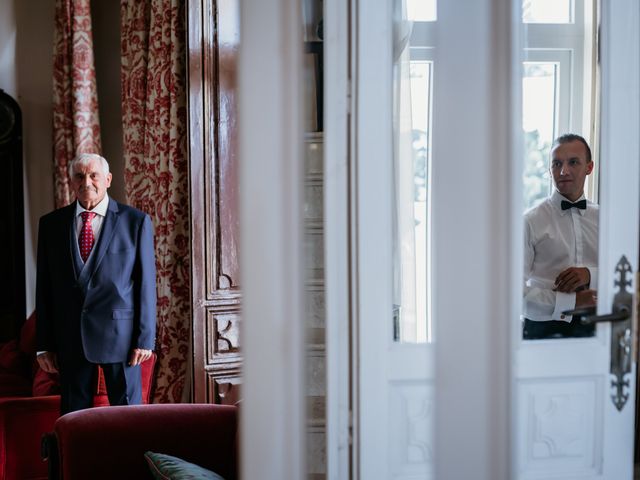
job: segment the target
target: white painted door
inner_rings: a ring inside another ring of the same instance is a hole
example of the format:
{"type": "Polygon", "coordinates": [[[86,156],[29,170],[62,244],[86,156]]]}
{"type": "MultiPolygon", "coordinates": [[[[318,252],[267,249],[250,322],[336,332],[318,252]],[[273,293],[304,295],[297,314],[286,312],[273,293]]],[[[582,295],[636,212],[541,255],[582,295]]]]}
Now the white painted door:
{"type": "MultiPolygon", "coordinates": [[[[512,30],[520,23],[519,8],[507,8],[508,1],[493,0],[441,2],[438,7],[438,51],[436,57],[432,189],[433,268],[432,272],[434,343],[412,344],[393,342],[393,263],[392,259],[393,199],[393,1],[356,1],[353,11],[352,115],[350,153],[350,220],[353,333],[353,407],[354,471],[357,478],[370,478],[583,479],[621,480],[632,479],[635,372],[634,359],[622,393],[628,397],[620,410],[613,402],[611,382],[611,325],[599,324],[595,338],[525,342],[519,339],[521,328],[515,319],[520,312],[521,245],[520,170],[516,164],[521,122],[516,109],[519,98],[513,79],[519,75],[518,41],[512,30]],[[509,321],[514,341],[512,356],[507,357],[509,321]],[[515,379],[511,398],[508,389],[510,375],[515,379]],[[510,453],[509,436],[516,445],[510,453]]],[[[609,314],[616,290],[614,286],[615,267],[623,253],[636,273],[638,264],[639,97],[639,6],[635,0],[602,0],[601,77],[600,222],[599,314],[609,314]]]]}
{"type": "MultiPolygon", "coordinates": [[[[432,446],[428,434],[432,417],[432,372],[429,367],[430,347],[428,343],[403,342],[394,340],[394,304],[401,306],[395,310],[397,316],[403,309],[415,307],[415,298],[404,303],[394,298],[394,273],[393,232],[398,230],[394,223],[394,179],[399,173],[394,167],[394,149],[397,145],[394,135],[394,88],[393,84],[394,42],[393,1],[387,0],[381,2],[357,1],[356,80],[355,142],[353,170],[355,174],[351,200],[354,207],[353,225],[354,277],[357,302],[356,310],[357,334],[355,349],[357,361],[356,418],[357,479],[392,479],[431,478],[432,446]]],[[[425,316],[419,320],[426,326],[425,316]]]]}
{"type": "MultiPolygon", "coordinates": [[[[618,338],[610,323],[599,323],[595,337],[582,339],[519,341],[515,351],[516,369],[516,470],[518,479],[586,479],[629,480],[633,478],[636,360],[633,354],[630,361],[630,370],[622,379],[626,384],[619,390],[612,384],[617,379],[610,373],[612,337],[618,338]]],[[[640,4],[635,0],[602,0],[600,60],[602,84],[600,125],[601,145],[599,158],[600,178],[600,217],[598,295],[598,314],[610,313],[618,287],[613,283],[621,278],[615,267],[624,254],[632,267],[626,275],[629,285],[625,287],[628,292],[635,292],[635,274],[638,270],[638,215],[640,168],[640,150],[638,141],[640,104],[639,87],[640,4]]]]}
{"type": "MultiPolygon", "coordinates": [[[[423,288],[434,292],[423,311],[432,311],[433,329],[423,342],[394,341],[394,305],[400,305],[400,313],[413,302],[398,301],[393,278],[403,277],[412,266],[394,264],[394,234],[411,223],[393,208],[408,191],[399,189],[402,174],[393,158],[399,147],[394,132],[403,121],[396,108],[403,95],[394,85],[407,27],[398,11],[398,1],[355,1],[353,33],[353,115],[350,171],[351,269],[354,328],[354,479],[446,479],[507,480],[508,454],[506,419],[508,415],[508,328],[492,330],[498,318],[508,325],[508,312],[512,312],[509,295],[509,254],[505,255],[504,242],[495,242],[495,231],[511,232],[493,224],[496,220],[512,225],[508,178],[510,110],[506,101],[495,102],[499,98],[510,99],[510,90],[502,81],[510,78],[508,9],[499,0],[470,0],[462,2],[439,2],[437,22],[443,21],[434,64],[434,104],[433,171],[428,169],[429,212],[425,232],[433,241],[431,251],[432,269],[423,288]],[[489,12],[507,14],[498,27],[489,12]],[[496,38],[505,50],[493,50],[496,38]]],[[[426,249],[422,260],[416,257],[414,277],[429,260],[426,249]]],[[[339,168],[330,168],[334,159],[326,158],[328,177],[339,168]]],[[[423,52],[415,57],[428,61],[432,56],[423,52]]],[[[422,315],[415,315],[417,325],[428,320],[422,315]]],[[[412,79],[423,74],[414,70],[412,79]]]]}

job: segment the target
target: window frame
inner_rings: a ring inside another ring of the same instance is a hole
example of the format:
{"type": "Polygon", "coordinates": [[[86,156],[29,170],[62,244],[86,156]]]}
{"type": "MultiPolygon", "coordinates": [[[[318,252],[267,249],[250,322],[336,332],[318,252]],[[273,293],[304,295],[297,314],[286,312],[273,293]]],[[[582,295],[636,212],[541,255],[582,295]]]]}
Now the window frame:
{"type": "MultiPolygon", "coordinates": [[[[556,106],[557,116],[554,122],[554,138],[563,133],[577,133],[583,136],[590,145],[595,159],[598,150],[597,107],[597,84],[596,80],[597,58],[597,44],[595,20],[596,16],[596,0],[573,0],[573,21],[569,23],[523,23],[524,39],[524,49],[523,62],[559,63],[559,79],[558,102],[556,106]]],[[[584,191],[590,199],[597,202],[598,169],[593,172],[588,178],[584,191]]]]}

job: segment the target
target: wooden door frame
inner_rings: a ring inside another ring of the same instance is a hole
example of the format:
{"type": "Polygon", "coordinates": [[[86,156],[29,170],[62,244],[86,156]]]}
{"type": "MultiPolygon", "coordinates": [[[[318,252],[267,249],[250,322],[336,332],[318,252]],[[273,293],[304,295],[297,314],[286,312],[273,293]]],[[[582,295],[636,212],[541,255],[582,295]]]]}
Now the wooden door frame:
{"type": "Polygon", "coordinates": [[[237,82],[235,76],[238,58],[238,0],[187,0],[188,101],[190,226],[191,230],[191,308],[192,314],[191,337],[191,398],[197,402],[233,404],[240,396],[242,358],[239,341],[241,297],[238,260],[237,151],[236,137],[237,105],[237,82]]]}
{"type": "Polygon", "coordinates": [[[353,125],[351,80],[353,69],[351,52],[352,34],[352,1],[324,0],[324,60],[324,104],[325,122],[324,188],[325,278],[326,343],[327,347],[326,361],[327,381],[326,409],[327,429],[327,479],[348,480],[352,471],[352,440],[353,404],[356,393],[352,372],[353,366],[351,346],[353,335],[350,271],[351,251],[350,243],[351,201],[350,140],[349,135],[353,125]]]}

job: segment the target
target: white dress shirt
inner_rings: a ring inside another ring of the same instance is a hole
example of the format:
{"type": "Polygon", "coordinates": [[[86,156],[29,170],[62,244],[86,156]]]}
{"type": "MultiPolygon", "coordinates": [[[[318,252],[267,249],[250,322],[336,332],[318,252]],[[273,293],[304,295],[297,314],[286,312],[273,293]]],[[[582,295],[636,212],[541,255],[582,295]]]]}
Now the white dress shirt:
{"type": "MultiPolygon", "coordinates": [[[[108,207],[109,202],[109,198],[106,193],[104,197],[90,212],[96,213],[91,223],[94,237],[94,247],[97,242],[108,207]]],[[[76,223],[76,238],[79,238],[83,224],[81,213],[88,210],[81,206],[79,202],[76,202],[76,209],[75,213],[76,223]]],[[[91,256],[96,248],[92,248],[90,255],[91,256]]],[[[76,248],[79,248],[78,244],[76,248]]]]}
{"type": "Polygon", "coordinates": [[[593,289],[597,288],[598,240],[599,206],[588,201],[586,210],[574,208],[561,210],[561,201],[568,200],[555,190],[551,196],[525,213],[524,218],[524,317],[536,321],[558,320],[570,322],[573,317],[562,314],[562,311],[575,309],[576,293],[553,292],[556,276],[569,267],[587,267],[591,276],[589,288],[593,289]]]}

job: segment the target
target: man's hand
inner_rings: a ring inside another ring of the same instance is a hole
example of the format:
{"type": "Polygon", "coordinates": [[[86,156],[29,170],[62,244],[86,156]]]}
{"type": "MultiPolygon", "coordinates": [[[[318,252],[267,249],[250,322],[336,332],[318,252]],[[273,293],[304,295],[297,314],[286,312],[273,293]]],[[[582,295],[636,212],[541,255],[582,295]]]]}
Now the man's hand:
{"type": "Polygon", "coordinates": [[[151,357],[153,351],[144,349],[137,348],[132,351],[129,360],[129,365],[134,366],[138,365],[147,360],[151,357]]]}
{"type": "Polygon", "coordinates": [[[570,293],[575,292],[580,288],[587,287],[590,282],[590,274],[588,268],[580,267],[570,267],[559,274],[556,279],[555,282],[554,290],[565,293],[570,293]]]}
{"type": "Polygon", "coordinates": [[[587,307],[596,306],[597,302],[597,291],[589,289],[590,290],[583,290],[576,293],[576,308],[581,307],[587,307]]]}
{"type": "Polygon", "coordinates": [[[58,371],[57,355],[52,352],[45,352],[37,356],[37,360],[39,365],[42,370],[48,373],[57,373],[58,371]]]}

